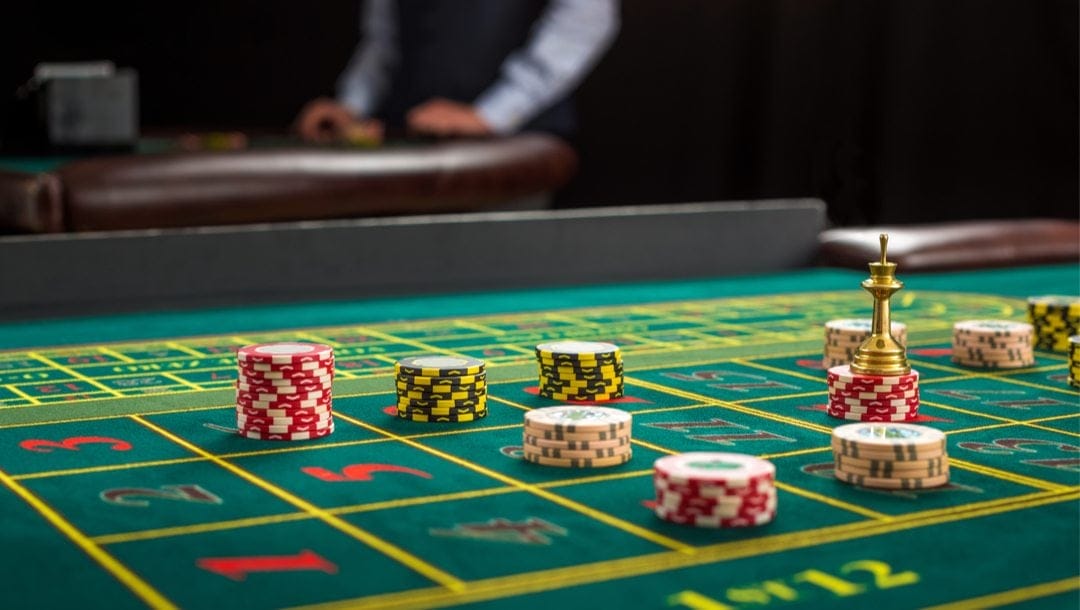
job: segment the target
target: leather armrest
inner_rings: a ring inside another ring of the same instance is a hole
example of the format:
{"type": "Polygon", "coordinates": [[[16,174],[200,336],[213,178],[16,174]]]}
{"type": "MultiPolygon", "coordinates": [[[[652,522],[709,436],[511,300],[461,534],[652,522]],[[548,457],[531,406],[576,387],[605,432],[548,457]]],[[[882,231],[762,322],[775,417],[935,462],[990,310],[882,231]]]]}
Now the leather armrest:
{"type": "Polygon", "coordinates": [[[38,174],[0,170],[0,232],[23,232],[34,233],[57,232],[64,230],[64,223],[60,182],[54,174],[48,173],[38,174]]]}
{"type": "Polygon", "coordinates": [[[889,233],[889,259],[898,263],[901,269],[909,271],[956,270],[986,267],[1014,266],[1061,262],[1080,262],[1080,222],[1068,220],[1028,219],[1024,220],[991,220],[870,228],[841,228],[826,230],[819,237],[819,264],[864,269],[867,263],[879,258],[878,234],[889,233]]]}
{"type": "Polygon", "coordinates": [[[58,171],[64,184],[69,228],[78,231],[95,230],[202,226],[370,216],[469,211],[493,207],[511,200],[550,192],[567,182],[576,169],[576,153],[560,139],[540,134],[525,134],[503,139],[446,142],[420,147],[390,148],[376,151],[304,148],[103,157],[74,161],[58,171]]]}

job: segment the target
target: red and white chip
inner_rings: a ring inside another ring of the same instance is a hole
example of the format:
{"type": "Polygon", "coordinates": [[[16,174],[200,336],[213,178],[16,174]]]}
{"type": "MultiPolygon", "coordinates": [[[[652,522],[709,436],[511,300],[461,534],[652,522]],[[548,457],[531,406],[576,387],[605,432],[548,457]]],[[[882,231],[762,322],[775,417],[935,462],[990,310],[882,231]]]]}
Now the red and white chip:
{"type": "Polygon", "coordinates": [[[283,342],[252,345],[240,348],[237,353],[238,361],[256,364],[290,364],[315,362],[320,363],[329,361],[333,356],[333,349],[329,346],[317,343],[283,342]]]}

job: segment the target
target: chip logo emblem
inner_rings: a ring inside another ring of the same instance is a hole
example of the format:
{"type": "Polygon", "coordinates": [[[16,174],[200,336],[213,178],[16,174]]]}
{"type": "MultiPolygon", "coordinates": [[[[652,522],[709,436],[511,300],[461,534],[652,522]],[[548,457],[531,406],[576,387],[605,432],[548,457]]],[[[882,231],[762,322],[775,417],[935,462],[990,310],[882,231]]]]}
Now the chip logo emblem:
{"type": "Polygon", "coordinates": [[[539,518],[527,517],[524,521],[518,522],[503,518],[494,518],[482,523],[455,524],[452,528],[429,528],[429,534],[441,537],[460,538],[534,545],[551,545],[551,536],[566,536],[569,532],[564,528],[539,518]]]}
{"type": "Polygon", "coordinates": [[[416,366],[436,368],[447,368],[462,367],[466,366],[470,363],[469,359],[446,356],[429,356],[416,358],[414,362],[416,366]]]}
{"type": "Polygon", "coordinates": [[[686,465],[693,468],[697,468],[705,470],[721,471],[722,470],[737,470],[743,467],[741,464],[719,460],[710,460],[708,461],[698,461],[688,462],[686,465]]]}

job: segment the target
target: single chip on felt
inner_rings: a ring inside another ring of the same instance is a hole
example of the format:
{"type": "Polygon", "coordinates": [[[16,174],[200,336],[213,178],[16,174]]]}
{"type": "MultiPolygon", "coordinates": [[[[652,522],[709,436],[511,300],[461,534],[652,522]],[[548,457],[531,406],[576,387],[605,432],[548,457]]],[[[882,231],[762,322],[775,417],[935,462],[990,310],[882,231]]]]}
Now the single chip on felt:
{"type": "Polygon", "coordinates": [[[283,342],[279,343],[259,344],[242,347],[237,352],[238,361],[256,364],[292,364],[310,362],[322,363],[331,360],[333,356],[333,349],[329,346],[316,343],[283,342]]]}
{"type": "Polygon", "coordinates": [[[426,355],[424,356],[408,357],[400,359],[395,366],[398,376],[449,377],[481,374],[485,369],[484,361],[473,358],[442,355],[426,355]]]}
{"type": "Polygon", "coordinates": [[[531,428],[569,434],[583,433],[612,432],[631,428],[632,416],[628,412],[607,407],[562,405],[537,409],[526,412],[524,417],[526,425],[531,428]]]}
{"type": "Polygon", "coordinates": [[[662,457],[654,462],[654,469],[657,474],[672,482],[693,485],[716,485],[744,487],[760,479],[775,479],[775,468],[771,462],[749,455],[721,452],[690,452],[662,457]]]}

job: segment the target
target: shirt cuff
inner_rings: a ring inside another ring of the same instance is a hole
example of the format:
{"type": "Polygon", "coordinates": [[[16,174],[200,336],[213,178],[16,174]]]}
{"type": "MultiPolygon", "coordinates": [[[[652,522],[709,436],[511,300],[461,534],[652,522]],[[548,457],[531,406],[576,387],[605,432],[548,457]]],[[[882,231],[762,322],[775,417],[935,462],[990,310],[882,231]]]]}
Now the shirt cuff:
{"type": "Polygon", "coordinates": [[[353,88],[350,90],[345,90],[338,93],[337,100],[354,114],[358,118],[363,118],[369,116],[374,106],[372,96],[370,92],[364,88],[353,88]]]}
{"type": "Polygon", "coordinates": [[[497,86],[479,97],[473,104],[476,111],[496,134],[503,135],[514,133],[532,118],[535,111],[535,104],[522,91],[506,86],[497,86]]]}

